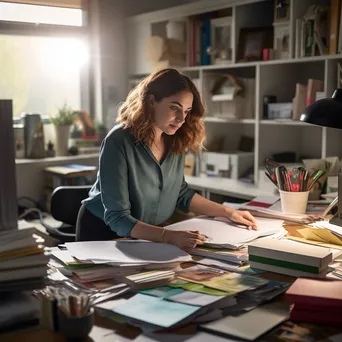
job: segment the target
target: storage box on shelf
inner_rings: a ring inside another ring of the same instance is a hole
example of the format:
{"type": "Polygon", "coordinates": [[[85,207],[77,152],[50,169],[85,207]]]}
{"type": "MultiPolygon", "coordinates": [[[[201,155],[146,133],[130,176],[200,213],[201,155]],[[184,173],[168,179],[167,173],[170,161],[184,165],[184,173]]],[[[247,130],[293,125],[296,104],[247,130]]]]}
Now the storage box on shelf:
{"type": "MultiPolygon", "coordinates": [[[[194,80],[200,90],[207,110],[205,120],[207,136],[207,142],[211,142],[214,138],[223,137],[225,150],[234,150],[242,134],[254,139],[254,180],[257,188],[259,184],[259,169],[264,163],[265,158],[281,152],[295,152],[297,157],[322,158],[333,155],[342,156],[342,134],[331,129],[316,127],[292,120],[269,120],[264,117],[263,96],[274,95],[277,103],[292,103],[295,109],[292,114],[296,119],[304,104],[297,101],[298,88],[302,86],[308,97],[309,79],[321,81],[322,87],[315,89],[309,97],[330,96],[339,83],[338,65],[342,62],[342,54],[321,54],[320,49],[315,49],[314,54],[306,57],[302,54],[304,38],[301,21],[309,19],[308,13],[310,6],[318,4],[316,0],[290,0],[286,3],[290,6],[283,11],[287,15],[281,19],[276,16],[275,1],[249,0],[204,0],[155,12],[128,18],[129,44],[129,71],[131,75],[149,73],[151,69],[142,56],[147,39],[152,35],[159,34],[166,36],[166,26],[170,20],[181,19],[186,21],[190,18],[207,18],[209,14],[215,14],[220,20],[216,22],[216,26],[223,26],[224,18],[230,18],[226,20],[231,52],[226,64],[213,58],[205,58],[205,66],[201,57],[194,62],[190,57],[199,42],[194,40],[191,36],[193,20],[189,20],[186,36],[188,47],[188,65],[180,69],[194,80]],[[263,61],[258,59],[242,63],[238,57],[241,28],[266,27],[274,28],[273,49],[277,50],[275,55],[277,59],[263,61]],[[226,93],[212,94],[212,86],[216,79],[224,75],[233,75],[237,80],[254,79],[253,92],[253,108],[237,112],[232,106],[230,95],[226,93]],[[203,64],[195,65],[199,59],[203,64]]],[[[326,26],[337,34],[328,36],[337,38],[336,50],[323,49],[323,53],[338,52],[338,41],[342,39],[339,35],[339,25],[326,26]]],[[[201,177],[199,180],[202,185],[206,182],[215,182],[220,183],[219,179],[214,180],[201,177]]],[[[190,177],[188,183],[194,187],[198,186],[196,179],[190,177]]],[[[321,0],[318,5],[330,5],[330,0],[321,0]]],[[[202,48],[199,53],[207,53],[202,48]]]]}

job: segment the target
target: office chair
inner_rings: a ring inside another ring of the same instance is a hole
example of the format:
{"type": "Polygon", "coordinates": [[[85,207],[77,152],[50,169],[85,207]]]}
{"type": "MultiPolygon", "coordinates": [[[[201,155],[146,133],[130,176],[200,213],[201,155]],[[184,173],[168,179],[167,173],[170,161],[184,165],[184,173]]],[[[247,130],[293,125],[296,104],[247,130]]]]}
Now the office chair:
{"type": "Polygon", "coordinates": [[[81,204],[82,200],[88,197],[88,193],[91,188],[91,185],[86,185],[82,186],[62,186],[58,187],[53,191],[51,199],[51,214],[53,218],[63,223],[59,228],[54,228],[45,226],[46,229],[51,236],[63,242],[72,242],[76,240],[76,227],[77,217],[81,204]]]}

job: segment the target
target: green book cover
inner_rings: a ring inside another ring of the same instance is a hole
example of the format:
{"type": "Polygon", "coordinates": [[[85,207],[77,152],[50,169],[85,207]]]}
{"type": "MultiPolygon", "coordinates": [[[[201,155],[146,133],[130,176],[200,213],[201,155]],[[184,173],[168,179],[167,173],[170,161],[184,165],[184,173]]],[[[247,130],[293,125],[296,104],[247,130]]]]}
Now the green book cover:
{"type": "Polygon", "coordinates": [[[321,273],[322,271],[326,269],[327,268],[321,268],[313,266],[305,265],[297,263],[287,261],[268,258],[253,255],[249,255],[249,261],[252,261],[264,264],[266,264],[296,270],[306,272],[317,274],[321,273]]]}

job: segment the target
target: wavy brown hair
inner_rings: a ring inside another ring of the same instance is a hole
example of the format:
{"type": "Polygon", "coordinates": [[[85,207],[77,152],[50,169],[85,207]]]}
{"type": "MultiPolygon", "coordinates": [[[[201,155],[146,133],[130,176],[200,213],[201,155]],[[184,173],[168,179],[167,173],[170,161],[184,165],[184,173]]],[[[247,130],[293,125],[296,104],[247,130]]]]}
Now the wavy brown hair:
{"type": "Polygon", "coordinates": [[[192,111],[186,116],[184,124],[180,127],[173,137],[172,152],[179,154],[185,154],[189,152],[198,153],[202,145],[205,138],[205,132],[203,118],[205,111],[198,90],[190,78],[174,69],[163,69],[163,70],[153,73],[142,80],[129,94],[126,100],[120,108],[116,122],[121,123],[126,128],[130,129],[135,138],[149,146],[153,143],[155,136],[153,116],[148,106],[148,99],[151,94],[158,103],[163,99],[171,96],[183,91],[187,91],[193,94],[192,111]]]}

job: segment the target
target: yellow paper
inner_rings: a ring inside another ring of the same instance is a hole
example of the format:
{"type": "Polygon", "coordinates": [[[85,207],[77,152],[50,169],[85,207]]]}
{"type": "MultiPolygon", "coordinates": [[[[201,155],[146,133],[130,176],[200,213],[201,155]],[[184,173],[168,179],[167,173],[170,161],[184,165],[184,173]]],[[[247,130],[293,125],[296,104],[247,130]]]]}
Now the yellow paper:
{"type": "Polygon", "coordinates": [[[311,240],[308,240],[304,238],[302,238],[291,236],[286,236],[285,238],[296,241],[312,245],[314,245],[329,248],[337,249],[341,249],[342,251],[342,245],[338,245],[324,242],[320,242],[311,240]]]}
{"type": "Polygon", "coordinates": [[[297,230],[300,235],[306,239],[309,240],[321,242],[327,242],[327,241],[315,233],[316,229],[310,228],[302,228],[304,229],[299,229],[297,230]]]}
{"type": "Polygon", "coordinates": [[[203,285],[211,288],[216,289],[234,294],[247,290],[252,288],[261,286],[267,283],[268,281],[263,279],[251,276],[243,275],[235,273],[228,273],[221,275],[217,274],[212,276],[210,273],[210,268],[206,273],[202,271],[181,272],[182,275],[178,275],[177,278],[191,282],[203,285]],[[209,280],[204,280],[206,275],[209,280]]]}
{"type": "Polygon", "coordinates": [[[328,229],[320,228],[319,229],[315,229],[315,233],[326,242],[338,245],[342,245],[342,241],[335,235],[330,231],[328,229]]]}
{"type": "Polygon", "coordinates": [[[42,246],[37,246],[33,247],[30,247],[22,249],[19,249],[11,251],[0,253],[0,260],[4,260],[12,258],[16,258],[26,256],[35,254],[39,254],[44,253],[44,247],[42,246]]]}

